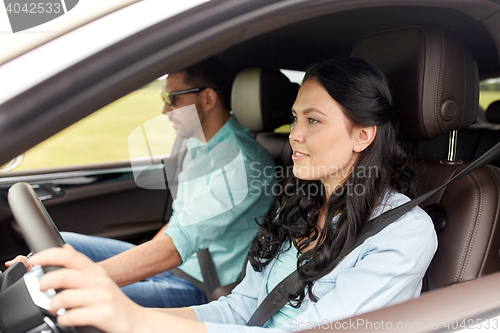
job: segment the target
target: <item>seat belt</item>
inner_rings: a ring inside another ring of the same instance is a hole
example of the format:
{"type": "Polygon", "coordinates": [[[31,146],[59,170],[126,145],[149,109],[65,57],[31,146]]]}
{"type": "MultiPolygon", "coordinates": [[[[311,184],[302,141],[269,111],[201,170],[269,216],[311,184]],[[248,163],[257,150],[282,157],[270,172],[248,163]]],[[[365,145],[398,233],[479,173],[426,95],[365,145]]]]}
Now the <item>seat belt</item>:
{"type": "Polygon", "coordinates": [[[207,301],[211,298],[213,291],[221,286],[219,280],[217,272],[210,253],[208,249],[202,249],[197,252],[197,255],[201,270],[204,282],[203,283],[205,286],[207,301]]]}
{"type": "MultiPolygon", "coordinates": [[[[204,292],[207,301],[211,299],[212,294],[214,290],[220,287],[220,283],[216,269],[209,251],[208,249],[202,249],[197,252],[198,259],[204,283],[181,270],[177,268],[173,268],[168,271],[174,275],[186,280],[200,289],[204,292]]],[[[178,176],[182,167],[182,162],[187,152],[186,147],[187,138],[182,140],[176,139],[173,150],[179,156],[177,159],[174,182],[177,182],[178,176]]],[[[167,219],[172,215],[172,207],[173,197],[176,196],[176,189],[175,194],[171,188],[171,192],[165,214],[167,219]]],[[[167,183],[167,176],[165,173],[165,180],[167,183]]],[[[163,161],[165,165],[167,164],[163,161]]]]}
{"type": "Polygon", "coordinates": [[[206,297],[207,301],[211,299],[212,294],[214,290],[220,287],[220,284],[217,272],[214,264],[212,258],[208,249],[202,249],[197,252],[198,259],[204,283],[188,274],[178,268],[173,268],[169,270],[173,275],[177,276],[186,280],[194,285],[203,291],[206,297]]]}
{"type": "MultiPolygon", "coordinates": [[[[397,207],[387,211],[372,220],[372,227],[368,230],[358,239],[349,253],[364,242],[367,239],[375,235],[387,226],[443,188],[452,182],[480,168],[494,160],[500,154],[500,143],[497,144],[449,180],[444,184],[397,207]]],[[[285,290],[293,290],[296,286],[299,271],[295,270],[280,282],[266,297],[253,314],[247,323],[247,326],[261,326],[283,307],[286,303],[274,302],[278,299],[279,293],[285,290]]]]}

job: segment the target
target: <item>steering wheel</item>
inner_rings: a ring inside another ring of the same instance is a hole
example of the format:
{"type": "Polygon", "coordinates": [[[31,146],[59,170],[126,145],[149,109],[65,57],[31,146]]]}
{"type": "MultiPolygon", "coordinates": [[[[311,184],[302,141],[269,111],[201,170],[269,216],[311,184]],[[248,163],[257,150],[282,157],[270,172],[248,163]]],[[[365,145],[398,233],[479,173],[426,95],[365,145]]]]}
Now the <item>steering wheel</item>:
{"type": "MultiPolygon", "coordinates": [[[[13,215],[29,248],[35,253],[53,247],[61,247],[64,243],[63,239],[48,213],[33,189],[28,183],[16,183],[10,189],[8,195],[8,201],[13,215]]],[[[15,283],[21,285],[17,287],[18,292],[17,298],[22,298],[27,295],[24,299],[28,299],[34,304],[28,304],[28,307],[24,306],[20,307],[22,309],[30,308],[30,312],[33,312],[36,295],[32,295],[33,291],[29,289],[28,283],[25,277],[25,281],[20,280],[15,283]],[[27,287],[29,291],[25,292],[27,287]]],[[[76,327],[69,329],[73,332],[84,333],[98,333],[102,331],[92,327],[76,327]]],[[[0,315],[2,321],[1,325],[6,327],[5,320],[13,321],[10,314],[6,320],[1,312],[0,315]]],[[[69,328],[64,328],[59,327],[51,327],[52,332],[65,331],[69,328]]],[[[60,268],[47,266],[42,269],[46,272],[60,268]]],[[[30,320],[22,320],[22,310],[17,315],[18,319],[25,323],[30,320]]],[[[20,324],[15,323],[10,326],[15,327],[14,331],[18,331],[20,324]]],[[[13,299],[16,295],[7,295],[4,297],[13,299]]],[[[0,305],[0,311],[9,310],[0,305]]],[[[40,308],[36,307],[39,312],[43,312],[40,308]]],[[[10,333],[3,327],[5,333],[10,333]]],[[[15,301],[18,303],[24,303],[17,300],[15,301]]],[[[9,287],[6,291],[14,288],[9,287]]],[[[47,319],[43,319],[47,324],[47,319]]],[[[14,292],[9,293],[14,294],[14,292]]]]}
{"type": "MultiPolygon", "coordinates": [[[[60,247],[65,244],[63,239],[48,213],[31,186],[26,183],[16,183],[10,189],[8,195],[8,201],[13,215],[29,248],[35,253],[54,247],[60,247]]],[[[57,268],[44,268],[45,273],[46,272],[57,268]]]]}

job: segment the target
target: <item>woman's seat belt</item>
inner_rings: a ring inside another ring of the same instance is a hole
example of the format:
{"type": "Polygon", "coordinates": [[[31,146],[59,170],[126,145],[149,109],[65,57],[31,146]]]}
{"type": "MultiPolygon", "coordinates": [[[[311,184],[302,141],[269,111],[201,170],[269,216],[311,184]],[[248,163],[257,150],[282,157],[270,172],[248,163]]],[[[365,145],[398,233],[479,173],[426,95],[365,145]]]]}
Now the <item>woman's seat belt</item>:
{"type": "MultiPolygon", "coordinates": [[[[449,184],[454,181],[480,168],[494,160],[500,154],[500,143],[497,144],[481,156],[444,184],[397,207],[387,211],[372,220],[372,227],[361,236],[354,245],[351,251],[361,244],[367,239],[375,235],[387,226],[449,184]]],[[[298,278],[298,272],[295,270],[278,284],[266,297],[253,314],[247,323],[247,326],[261,326],[286,304],[275,302],[278,298],[280,292],[284,290],[292,290],[296,287],[296,283],[298,278]]]]}

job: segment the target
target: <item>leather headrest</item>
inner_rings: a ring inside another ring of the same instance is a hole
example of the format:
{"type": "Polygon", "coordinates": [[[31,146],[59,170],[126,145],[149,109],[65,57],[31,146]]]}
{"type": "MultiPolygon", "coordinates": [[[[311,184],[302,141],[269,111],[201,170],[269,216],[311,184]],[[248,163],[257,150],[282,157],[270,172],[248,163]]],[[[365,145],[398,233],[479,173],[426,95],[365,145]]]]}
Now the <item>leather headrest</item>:
{"type": "Polygon", "coordinates": [[[231,101],[232,111],[240,123],[252,131],[257,132],[264,132],[271,131],[284,124],[290,123],[290,116],[291,108],[296,98],[299,87],[297,84],[290,82],[288,78],[277,69],[254,68],[244,70],[237,74],[232,86],[231,101]]]}
{"type": "Polygon", "coordinates": [[[500,123],[500,100],[491,103],[488,107],[485,112],[486,119],[491,123],[496,123],[496,124],[500,123]]]}
{"type": "Polygon", "coordinates": [[[384,31],[369,35],[358,41],[351,53],[351,57],[358,57],[370,62],[379,68],[388,76],[394,96],[394,108],[399,122],[403,137],[410,140],[430,140],[446,132],[470,126],[476,119],[479,95],[479,83],[477,66],[470,53],[460,41],[449,32],[435,25],[410,26],[384,31]]]}

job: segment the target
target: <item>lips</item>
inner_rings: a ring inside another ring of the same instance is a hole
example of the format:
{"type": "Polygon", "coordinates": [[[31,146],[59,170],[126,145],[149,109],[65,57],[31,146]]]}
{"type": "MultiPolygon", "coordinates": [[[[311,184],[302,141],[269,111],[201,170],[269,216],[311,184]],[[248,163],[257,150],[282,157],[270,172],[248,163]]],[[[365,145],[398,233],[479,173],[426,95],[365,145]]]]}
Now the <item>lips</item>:
{"type": "Polygon", "coordinates": [[[174,128],[179,126],[179,122],[175,119],[174,119],[171,117],[169,117],[169,119],[171,123],[172,127],[174,127],[174,128]]]}
{"type": "Polygon", "coordinates": [[[306,158],[310,156],[310,155],[304,153],[296,150],[293,150],[292,159],[294,160],[298,160],[306,158]]]}
{"type": "Polygon", "coordinates": [[[311,156],[309,155],[304,153],[297,150],[293,150],[293,154],[295,155],[302,156],[311,156]]]}

